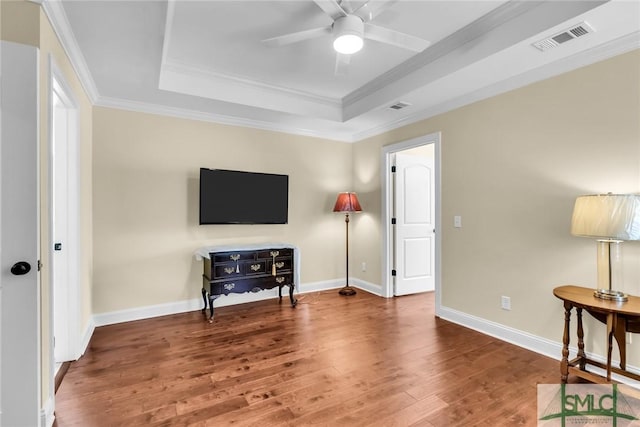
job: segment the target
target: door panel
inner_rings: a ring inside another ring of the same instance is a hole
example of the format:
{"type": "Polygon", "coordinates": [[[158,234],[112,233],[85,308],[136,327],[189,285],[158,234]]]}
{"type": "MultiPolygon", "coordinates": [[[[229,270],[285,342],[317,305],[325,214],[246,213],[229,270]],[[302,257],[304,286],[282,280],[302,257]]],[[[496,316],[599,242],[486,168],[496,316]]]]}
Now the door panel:
{"type": "Polygon", "coordinates": [[[403,295],[435,290],[434,274],[434,256],[435,245],[434,232],[435,226],[434,215],[435,211],[434,192],[434,164],[433,159],[422,157],[405,155],[398,153],[394,156],[396,169],[394,187],[396,224],[394,236],[395,244],[395,267],[396,273],[394,291],[394,295],[403,295]]]}
{"type": "Polygon", "coordinates": [[[40,406],[40,304],[38,262],[38,149],[38,50],[33,47],[2,41],[0,47],[0,128],[0,324],[0,426],[38,426],[40,406]],[[16,275],[10,270],[19,261],[28,263],[30,270],[24,274],[16,275]]]}

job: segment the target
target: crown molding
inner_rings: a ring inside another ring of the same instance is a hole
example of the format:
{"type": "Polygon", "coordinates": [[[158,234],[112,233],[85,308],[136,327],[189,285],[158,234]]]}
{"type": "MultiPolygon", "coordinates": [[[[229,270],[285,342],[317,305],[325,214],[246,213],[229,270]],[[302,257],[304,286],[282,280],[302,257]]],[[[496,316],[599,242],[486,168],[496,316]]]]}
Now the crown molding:
{"type": "Polygon", "coordinates": [[[96,103],[100,96],[94,81],[75,37],[70,29],[71,28],[61,2],[52,0],[40,0],[43,9],[68,58],[92,104],[96,103]]]}
{"type": "Polygon", "coordinates": [[[219,124],[243,127],[277,132],[310,137],[332,140],[340,142],[355,142],[352,138],[350,132],[333,132],[320,129],[313,129],[262,120],[237,117],[214,113],[198,111],[175,107],[107,97],[100,97],[94,105],[100,107],[110,108],[173,117],[219,124]]]}

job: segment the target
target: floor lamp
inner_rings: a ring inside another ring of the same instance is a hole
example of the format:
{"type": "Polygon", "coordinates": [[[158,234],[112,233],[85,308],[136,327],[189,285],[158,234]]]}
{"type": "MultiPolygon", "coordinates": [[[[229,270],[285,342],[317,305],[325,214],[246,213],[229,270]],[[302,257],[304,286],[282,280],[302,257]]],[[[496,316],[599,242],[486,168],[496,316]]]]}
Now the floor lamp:
{"type": "Polygon", "coordinates": [[[622,288],[622,242],[626,240],[640,240],[640,195],[626,194],[610,194],[580,196],[576,200],[572,217],[571,234],[578,236],[595,238],[597,242],[597,289],[593,294],[598,298],[622,302],[628,299],[627,294],[614,288],[622,288]]]}
{"type": "Polygon", "coordinates": [[[356,294],[356,290],[349,286],[349,261],[348,257],[349,249],[349,238],[348,240],[349,232],[349,214],[352,212],[358,212],[362,211],[356,193],[350,192],[342,192],[344,193],[339,193],[334,207],[333,212],[345,212],[346,240],[346,286],[342,288],[339,292],[340,295],[350,296],[356,294]]]}

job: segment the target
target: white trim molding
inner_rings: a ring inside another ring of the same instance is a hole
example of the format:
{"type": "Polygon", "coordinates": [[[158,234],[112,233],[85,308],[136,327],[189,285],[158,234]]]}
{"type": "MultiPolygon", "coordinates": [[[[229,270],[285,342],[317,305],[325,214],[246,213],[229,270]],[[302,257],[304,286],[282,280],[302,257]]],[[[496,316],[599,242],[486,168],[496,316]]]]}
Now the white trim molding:
{"type": "MultiPolygon", "coordinates": [[[[562,343],[550,340],[494,322],[446,307],[440,307],[440,311],[435,314],[440,318],[474,330],[496,338],[556,360],[560,360],[562,352],[562,343]]],[[[640,382],[628,378],[613,374],[612,378],[620,382],[636,387],[640,387],[640,382]]],[[[602,363],[606,363],[606,358],[600,355],[587,352],[587,357],[591,359],[602,363]]],[[[589,371],[602,375],[605,371],[596,367],[589,365],[589,371]]],[[[640,368],[627,365],[627,370],[640,375],[640,368]]],[[[570,354],[576,354],[578,349],[574,346],[570,346],[570,354]]],[[[619,360],[612,360],[613,365],[619,364],[619,360]]],[[[558,379],[560,374],[558,369],[558,379]]]]}
{"type": "Polygon", "coordinates": [[[50,0],[41,0],[42,7],[47,17],[63,48],[69,58],[70,62],[78,77],[91,103],[95,104],[100,97],[99,93],[83,54],[74,35],[61,2],[50,0]]]}

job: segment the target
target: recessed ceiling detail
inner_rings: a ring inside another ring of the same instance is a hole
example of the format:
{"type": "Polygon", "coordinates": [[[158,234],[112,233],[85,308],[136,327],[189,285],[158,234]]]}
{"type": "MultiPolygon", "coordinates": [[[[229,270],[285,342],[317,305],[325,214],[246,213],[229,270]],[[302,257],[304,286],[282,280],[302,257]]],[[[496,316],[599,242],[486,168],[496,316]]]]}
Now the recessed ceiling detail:
{"type": "Polygon", "coordinates": [[[640,45],[640,2],[621,0],[532,1],[510,0],[415,0],[411,1],[343,0],[338,4],[347,14],[387,4],[372,20],[375,25],[431,42],[428,48],[415,52],[365,37],[363,49],[349,56],[347,73],[337,72],[332,33],[276,48],[264,45],[263,40],[316,28],[331,28],[334,18],[319,5],[335,7],[333,0],[261,1],[214,0],[190,1],[164,0],[131,0],[111,1],[43,0],[43,7],[94,105],[154,113],[347,141],[359,140],[603,59],[635,49],[640,45]],[[540,55],[531,55],[532,44],[552,34],[557,44],[569,36],[573,41],[540,55]],[[400,99],[412,108],[389,109],[400,99]],[[598,32],[577,23],[587,23],[598,32]]]}

